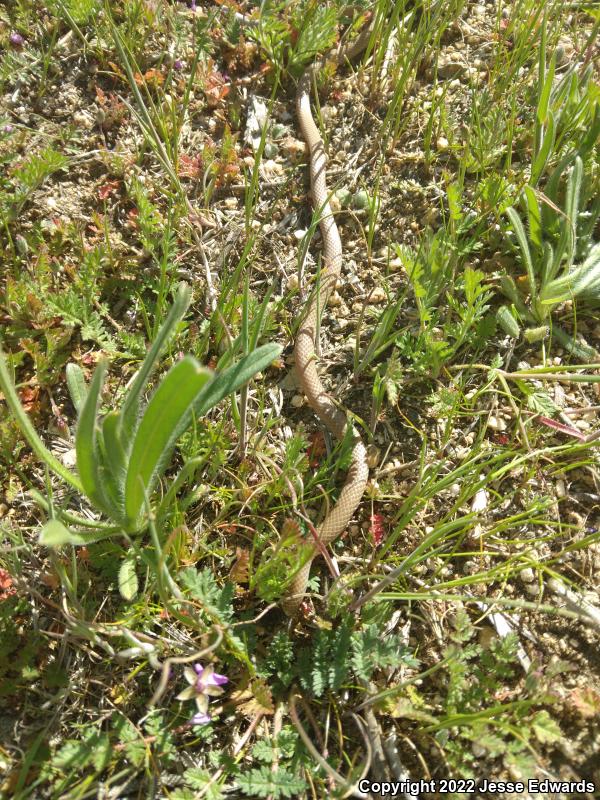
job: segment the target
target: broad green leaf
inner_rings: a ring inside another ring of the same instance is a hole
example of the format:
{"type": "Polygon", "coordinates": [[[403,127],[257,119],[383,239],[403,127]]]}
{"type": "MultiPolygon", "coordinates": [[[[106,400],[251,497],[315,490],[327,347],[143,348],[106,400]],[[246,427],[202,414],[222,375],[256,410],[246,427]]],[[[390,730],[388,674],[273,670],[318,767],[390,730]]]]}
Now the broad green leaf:
{"type": "Polygon", "coordinates": [[[510,310],[507,306],[503,305],[496,311],[496,319],[498,323],[508,335],[514,338],[518,338],[520,335],[520,327],[510,310]]]}
{"type": "Polygon", "coordinates": [[[524,330],[523,335],[524,339],[529,343],[540,342],[547,338],[549,334],[549,328],[546,324],[532,328],[528,328],[524,330]]]}
{"type": "Polygon", "coordinates": [[[95,371],[84,403],[79,416],[76,438],[76,445],[77,467],[83,488],[87,496],[96,507],[113,517],[117,518],[117,509],[113,508],[103,489],[100,471],[100,460],[97,437],[97,419],[100,402],[100,397],[108,364],[104,361],[100,361],[95,371]]]}
{"type": "Polygon", "coordinates": [[[550,282],[545,286],[540,294],[540,301],[545,304],[557,304],[576,296],[584,294],[592,299],[600,299],[600,243],[593,247],[586,260],[581,265],[572,269],[562,276],[550,282]]]}
{"type": "Polygon", "coordinates": [[[529,232],[529,238],[537,250],[541,252],[542,246],[541,211],[536,194],[531,186],[525,185],[524,190],[528,216],[527,216],[529,232]]]}
{"type": "Polygon", "coordinates": [[[535,186],[538,182],[545,169],[554,144],[556,132],[556,124],[554,114],[549,111],[548,122],[539,151],[532,166],[529,184],[535,186]]]}
{"type": "Polygon", "coordinates": [[[124,493],[124,484],[126,472],[126,454],[120,436],[120,413],[117,411],[111,411],[104,418],[102,424],[102,435],[104,447],[104,454],[107,468],[111,471],[113,480],[118,489],[118,493],[122,497],[124,493]]]}
{"type": "MultiPolygon", "coordinates": [[[[566,333],[563,329],[554,324],[552,331],[553,338],[557,340],[561,346],[577,359],[583,362],[597,362],[600,358],[600,353],[596,349],[580,338],[575,339],[572,335],[566,333]]],[[[584,382],[596,382],[599,376],[595,375],[579,376],[571,375],[570,380],[578,380],[581,378],[585,378],[584,382]]]]}
{"type": "Polygon", "coordinates": [[[84,404],[87,393],[87,387],[82,368],[77,364],[72,362],[66,365],[66,375],[67,385],[71,399],[78,414],[84,404]]]}
{"type": "Polygon", "coordinates": [[[59,548],[65,545],[82,546],[88,545],[97,542],[115,535],[114,532],[87,532],[75,531],[68,529],[59,519],[52,519],[44,524],[40,533],[39,540],[39,544],[52,548],[59,548]]]}
{"type": "Polygon", "coordinates": [[[166,465],[176,441],[190,421],[192,410],[201,390],[211,379],[213,372],[201,366],[193,357],[187,356],[172,366],[157,388],[144,413],[136,433],[129,461],[125,485],[125,508],[128,524],[135,527],[145,502],[145,497],[151,493],[155,482],[166,465]]]}
{"type": "Polygon", "coordinates": [[[78,544],[78,542],[73,540],[76,539],[66,526],[56,519],[51,519],[43,525],[39,538],[39,543],[48,547],[54,548],[58,548],[68,544],[78,544]]]}
{"type": "Polygon", "coordinates": [[[129,449],[127,445],[128,439],[133,436],[136,428],[140,399],[145,388],[149,377],[163,348],[177,324],[186,312],[191,299],[191,289],[186,283],[182,282],[178,285],[174,300],[166,319],[159,331],[146,356],[137,374],[125,399],[121,412],[122,438],[125,448],[129,449]]]}
{"type": "Polygon", "coordinates": [[[119,591],[121,595],[125,600],[130,601],[134,599],[138,592],[139,585],[136,570],[136,559],[134,555],[129,555],[122,561],[118,575],[118,581],[119,591]]]}
{"type": "Polygon", "coordinates": [[[544,241],[543,246],[542,268],[541,273],[541,281],[540,281],[542,288],[555,277],[554,269],[555,261],[553,247],[549,241],[544,241]]]}
{"type": "Polygon", "coordinates": [[[502,291],[511,301],[520,315],[523,316],[527,314],[527,309],[521,295],[518,290],[515,282],[511,276],[505,274],[500,276],[500,287],[502,291]]]}
{"type": "Polygon", "coordinates": [[[193,410],[199,415],[203,415],[209,410],[216,405],[225,397],[234,392],[250,380],[255,374],[268,366],[282,351],[281,346],[276,344],[265,344],[241,359],[235,364],[217,375],[204,389],[196,399],[193,410]]]}
{"type": "Polygon", "coordinates": [[[570,267],[573,263],[575,256],[576,244],[577,224],[579,212],[579,205],[583,176],[583,163],[580,157],[576,157],[574,166],[569,175],[566,194],[565,211],[567,218],[564,231],[568,231],[566,248],[567,254],[567,266],[570,267]]]}
{"type": "Polygon", "coordinates": [[[542,125],[545,124],[548,117],[549,102],[554,78],[555,71],[556,53],[553,53],[539,98],[536,113],[538,122],[542,125]]]}
{"type": "Polygon", "coordinates": [[[531,255],[525,230],[520,218],[514,208],[510,207],[506,212],[510,220],[518,241],[526,268],[532,300],[535,301],[536,293],[536,282],[531,255]]]}

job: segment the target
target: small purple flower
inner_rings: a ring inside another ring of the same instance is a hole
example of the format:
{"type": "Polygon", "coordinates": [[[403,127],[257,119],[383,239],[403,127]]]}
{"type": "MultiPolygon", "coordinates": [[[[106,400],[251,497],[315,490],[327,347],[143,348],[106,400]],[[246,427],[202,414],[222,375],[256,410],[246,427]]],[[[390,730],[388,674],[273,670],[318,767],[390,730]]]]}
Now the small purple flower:
{"type": "Polygon", "coordinates": [[[183,674],[190,685],[176,696],[178,700],[195,700],[198,711],[191,720],[191,724],[199,725],[208,723],[211,719],[208,713],[209,698],[221,695],[225,691],[221,687],[228,682],[228,678],[215,672],[212,666],[203,667],[199,664],[195,664],[193,668],[186,667],[183,674]]]}
{"type": "Polygon", "coordinates": [[[14,130],[14,128],[11,124],[7,124],[2,127],[2,132],[6,134],[11,134],[14,130]]]}
{"type": "Polygon", "coordinates": [[[181,71],[183,68],[183,62],[179,59],[178,59],[174,61],[173,66],[176,71],[181,71]]]}
{"type": "Polygon", "coordinates": [[[210,715],[202,712],[198,712],[190,719],[189,724],[192,725],[204,725],[209,723],[212,719],[210,715]]]}
{"type": "Polygon", "coordinates": [[[24,38],[20,34],[16,32],[12,32],[9,37],[9,41],[12,46],[16,48],[22,48],[24,44],[24,38]]]}

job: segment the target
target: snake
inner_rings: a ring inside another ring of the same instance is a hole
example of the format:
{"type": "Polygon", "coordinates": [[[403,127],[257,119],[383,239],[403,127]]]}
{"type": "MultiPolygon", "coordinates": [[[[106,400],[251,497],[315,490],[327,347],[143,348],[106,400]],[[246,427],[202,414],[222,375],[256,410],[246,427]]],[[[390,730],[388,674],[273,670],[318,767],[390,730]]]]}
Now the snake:
{"type": "Polygon", "coordinates": [[[336,48],[307,67],[299,81],[296,96],[296,112],[299,126],[308,149],[312,205],[319,217],[319,224],[322,240],[322,266],[316,288],[308,299],[296,337],[294,349],[294,362],[300,386],[311,408],[325,427],[340,442],[350,435],[352,448],[350,464],[343,487],[336,502],[316,529],[315,541],[303,540],[303,563],[294,575],[281,602],[282,609],[290,617],[297,616],[305,595],[312,563],[322,548],[332,543],[345,529],[360,503],[364,493],[369,474],[366,449],[359,434],[325,389],[318,372],[316,351],[320,317],[341,274],[343,255],[341,238],[329,200],[330,195],[326,181],[326,157],[324,143],[311,112],[310,94],[314,77],[327,63],[342,64],[366,49],[371,33],[371,26],[367,25],[350,47],[336,48]]]}

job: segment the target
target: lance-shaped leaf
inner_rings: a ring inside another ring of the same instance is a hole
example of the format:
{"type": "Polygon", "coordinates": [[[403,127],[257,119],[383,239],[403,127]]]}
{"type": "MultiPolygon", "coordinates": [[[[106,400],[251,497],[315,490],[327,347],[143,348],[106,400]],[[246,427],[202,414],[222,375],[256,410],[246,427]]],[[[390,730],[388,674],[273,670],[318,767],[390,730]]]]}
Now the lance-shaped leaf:
{"type": "Polygon", "coordinates": [[[194,403],[200,391],[213,375],[212,371],[203,367],[191,356],[187,356],[172,366],[154,393],[137,429],[130,456],[125,484],[125,510],[128,524],[132,529],[136,528],[146,497],[151,493],[156,481],[166,466],[177,439],[189,424],[194,403]]]}
{"type": "Polygon", "coordinates": [[[45,523],[40,532],[39,543],[49,548],[56,549],[65,545],[80,546],[85,546],[115,536],[114,531],[108,531],[104,532],[100,531],[95,532],[79,531],[74,531],[68,528],[59,519],[50,519],[45,523]]]}
{"type": "Polygon", "coordinates": [[[197,398],[193,408],[196,414],[203,415],[225,397],[234,392],[250,380],[255,374],[268,366],[281,353],[282,349],[280,345],[272,343],[263,345],[250,353],[235,364],[218,374],[203,390],[197,398]]]}
{"type": "Polygon", "coordinates": [[[541,301],[545,304],[554,304],[562,302],[575,296],[582,295],[590,299],[600,300],[600,243],[594,246],[583,263],[560,277],[550,282],[545,286],[540,294],[541,301]]]}
{"type": "Polygon", "coordinates": [[[535,186],[539,180],[545,169],[554,145],[556,132],[556,126],[554,114],[549,112],[548,122],[543,137],[539,151],[532,166],[529,184],[535,186]]]}
{"type": "Polygon", "coordinates": [[[543,125],[547,120],[551,92],[554,78],[556,57],[553,53],[549,66],[539,97],[536,113],[538,122],[543,125]]]}
{"type": "Polygon", "coordinates": [[[514,208],[510,207],[506,212],[510,220],[518,242],[526,268],[532,301],[536,300],[536,283],[531,254],[529,247],[526,233],[524,227],[518,214],[514,208]]]}
{"type": "Polygon", "coordinates": [[[43,463],[58,476],[73,487],[78,492],[82,492],[82,486],[79,478],[59,461],[46,447],[37,433],[20,401],[8,369],[5,356],[0,346],[0,388],[3,392],[5,401],[13,414],[21,431],[34,452],[43,463]]]}
{"type": "Polygon", "coordinates": [[[95,507],[109,515],[113,519],[118,519],[118,509],[114,508],[104,489],[101,474],[101,458],[98,446],[97,429],[97,419],[100,402],[100,397],[108,364],[104,361],[100,361],[95,371],[84,403],[80,411],[76,437],[76,445],[77,467],[80,479],[86,494],[95,507]]]}
{"type": "Polygon", "coordinates": [[[99,449],[101,460],[100,477],[113,506],[119,510],[121,520],[124,512],[123,505],[125,488],[126,468],[126,455],[121,438],[121,414],[117,411],[112,411],[105,415],[97,432],[99,449]]]}
{"type": "Polygon", "coordinates": [[[84,404],[87,393],[87,387],[82,369],[78,364],[71,362],[66,366],[66,374],[67,384],[70,396],[77,413],[79,413],[84,404]]]}
{"type": "Polygon", "coordinates": [[[527,217],[529,232],[529,239],[535,247],[537,252],[542,250],[541,210],[535,192],[530,185],[524,186],[524,192],[527,210],[527,217]]]}
{"type": "Polygon", "coordinates": [[[150,375],[163,348],[175,327],[187,310],[191,299],[191,288],[182,281],[178,286],[173,304],[170,309],[166,319],[160,329],[132,383],[124,402],[121,413],[121,440],[126,451],[130,450],[131,440],[137,427],[140,400],[150,375]]]}
{"type": "Polygon", "coordinates": [[[130,601],[134,599],[138,592],[139,584],[136,569],[136,560],[135,555],[129,555],[122,561],[118,575],[118,581],[119,591],[121,595],[125,600],[130,601]]]}

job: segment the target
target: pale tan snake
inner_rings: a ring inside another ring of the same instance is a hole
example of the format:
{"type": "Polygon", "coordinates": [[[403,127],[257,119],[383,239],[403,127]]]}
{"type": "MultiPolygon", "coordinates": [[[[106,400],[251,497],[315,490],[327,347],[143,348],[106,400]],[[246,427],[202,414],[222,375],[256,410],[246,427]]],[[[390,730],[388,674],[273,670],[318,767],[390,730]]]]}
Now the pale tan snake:
{"type": "MultiPolygon", "coordinates": [[[[299,82],[296,101],[298,122],[309,151],[312,201],[318,218],[323,244],[323,263],[317,287],[308,302],[295,342],[295,365],[300,385],[311,407],[329,431],[340,441],[346,436],[349,424],[345,413],[339,409],[323,387],[317,370],[315,346],[319,323],[319,316],[325,308],[340,275],[342,263],[342,243],[329,201],[329,193],[326,183],[326,158],[324,144],[311,113],[310,94],[313,77],[328,62],[342,63],[364,50],[368,43],[371,31],[368,26],[349,48],[339,49],[313,63],[304,73],[299,82]]],[[[323,546],[329,545],[343,532],[361,501],[368,478],[366,450],[356,430],[351,425],[352,445],[351,464],[343,487],[336,503],[316,529],[317,536],[323,546]]],[[[314,542],[306,560],[294,577],[282,602],[282,609],[290,616],[296,616],[305,594],[312,561],[320,550],[314,542]]]]}

